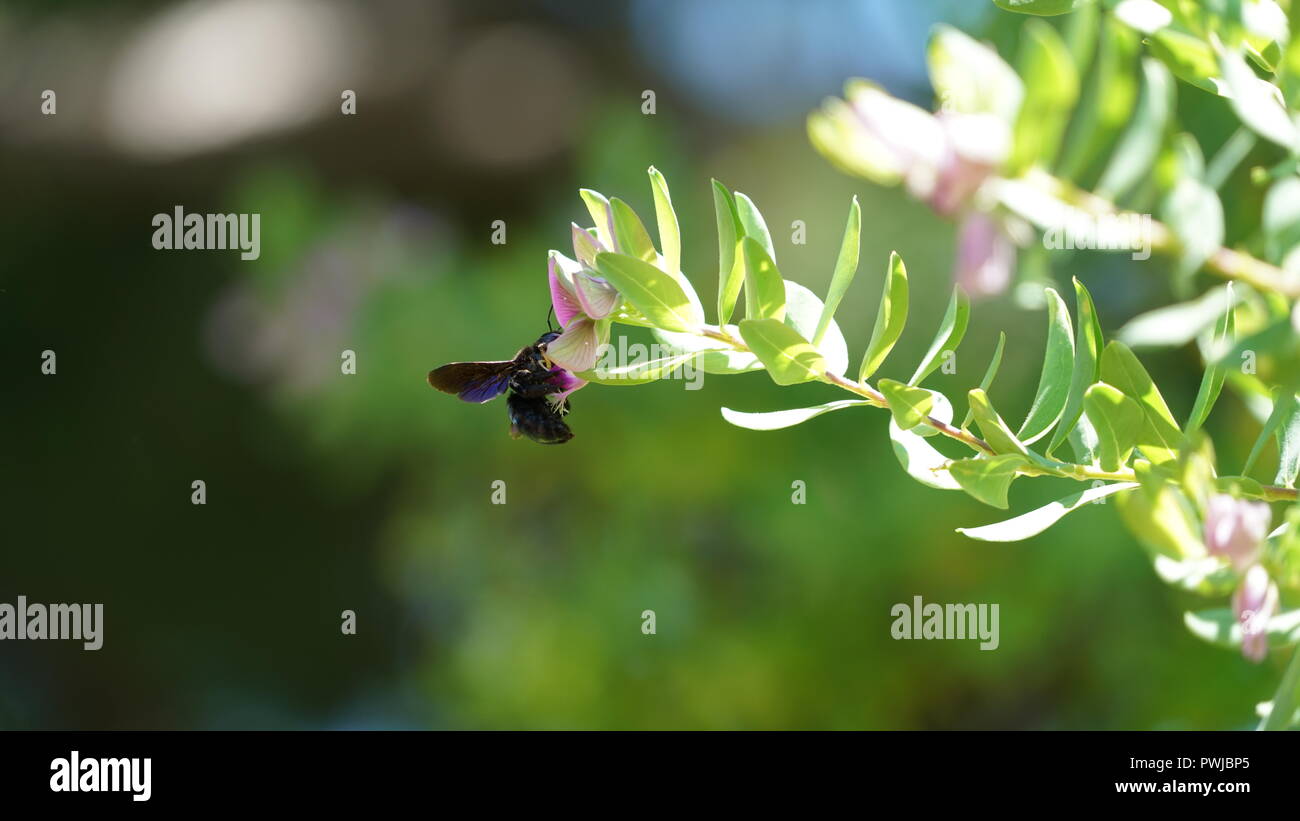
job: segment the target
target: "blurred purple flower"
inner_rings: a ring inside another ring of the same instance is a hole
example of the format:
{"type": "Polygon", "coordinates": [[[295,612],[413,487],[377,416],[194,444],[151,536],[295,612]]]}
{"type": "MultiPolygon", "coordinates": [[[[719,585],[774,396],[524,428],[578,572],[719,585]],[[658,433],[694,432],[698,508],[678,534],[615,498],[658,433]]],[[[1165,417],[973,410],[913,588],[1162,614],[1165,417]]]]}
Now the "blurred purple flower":
{"type": "Polygon", "coordinates": [[[1267,503],[1241,500],[1225,494],[1219,494],[1210,498],[1207,505],[1204,530],[1205,541],[1210,554],[1229,559],[1240,574],[1256,562],[1271,521],[1271,511],[1267,503]]]}
{"type": "Polygon", "coordinates": [[[997,219],[986,214],[976,212],[968,215],[959,228],[958,246],[954,269],[954,280],[972,297],[995,295],[1004,292],[1010,283],[1016,259],[1015,246],[997,219]]]}
{"type": "Polygon", "coordinates": [[[1241,584],[1233,596],[1233,610],[1242,632],[1242,654],[1248,660],[1258,663],[1266,657],[1269,649],[1268,644],[1267,627],[1270,620],[1277,612],[1279,604],[1279,591],[1262,565],[1253,565],[1247,571],[1241,584]]]}

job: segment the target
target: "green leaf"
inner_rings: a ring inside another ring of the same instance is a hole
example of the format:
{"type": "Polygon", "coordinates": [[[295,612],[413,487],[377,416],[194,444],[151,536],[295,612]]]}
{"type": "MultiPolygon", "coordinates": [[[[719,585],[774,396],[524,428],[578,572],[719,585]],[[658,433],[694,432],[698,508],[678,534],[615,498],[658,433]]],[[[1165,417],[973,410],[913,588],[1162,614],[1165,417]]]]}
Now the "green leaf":
{"type": "Polygon", "coordinates": [[[597,238],[606,249],[616,249],[615,237],[612,214],[609,201],[600,193],[591,189],[580,189],[580,195],[590,214],[597,231],[597,238]]]}
{"type": "Polygon", "coordinates": [[[1018,72],[1027,84],[1024,98],[1014,126],[1014,147],[1006,175],[1014,177],[1038,162],[1049,168],[1054,162],[1071,113],[1079,95],[1079,78],[1073,59],[1064,41],[1052,26],[1043,21],[1033,20],[1024,26],[1018,72]]]}
{"type": "MultiPolygon", "coordinates": [[[[784,322],[806,339],[812,339],[820,317],[826,312],[820,298],[805,286],[790,280],[784,280],[786,313],[784,322]]],[[[837,323],[831,320],[820,343],[813,345],[826,357],[828,371],[842,377],[847,370],[849,359],[847,344],[837,323]]]]}
{"type": "Polygon", "coordinates": [[[1141,45],[1137,34],[1108,14],[1100,17],[1100,34],[1094,66],[1087,74],[1082,96],[1069,128],[1065,150],[1058,166],[1058,175],[1066,179],[1078,179],[1104,148],[1108,147],[1132,115],[1138,96],[1138,86],[1134,70],[1141,45]]]}
{"type": "Polygon", "coordinates": [[[739,217],[734,196],[715,178],[712,182],[719,247],[718,323],[723,326],[730,321],[744,278],[743,262],[740,258],[739,241],[745,232],[739,217]]]}
{"type": "MultiPolygon", "coordinates": [[[[1117,506],[1127,527],[1156,558],[1155,569],[1166,581],[1188,589],[1217,589],[1224,577],[1215,574],[1225,564],[1217,558],[1209,557],[1209,564],[1202,566],[1195,562],[1208,559],[1202,536],[1202,526],[1193,504],[1174,482],[1162,478],[1161,470],[1147,461],[1136,461],[1133,468],[1142,486],[1138,491],[1117,497],[1117,506]]],[[[1228,567],[1228,583],[1231,590],[1233,571],[1228,567]]]]}
{"type": "Polygon", "coordinates": [[[746,315],[752,319],[785,319],[785,285],[778,269],[768,253],[759,242],[748,235],[741,242],[741,248],[745,275],[746,315]]]}
{"type": "Polygon", "coordinates": [[[1027,465],[1026,459],[1018,455],[1009,454],[987,458],[977,458],[954,461],[949,466],[949,472],[962,489],[977,500],[994,507],[1004,509],[1008,507],[1007,492],[1012,481],[1016,477],[1018,469],[1027,465]]]}
{"type": "Polygon", "coordinates": [[[1031,444],[1048,433],[1060,418],[1069,396],[1075,355],[1074,334],[1068,310],[1064,302],[1054,289],[1047,288],[1048,310],[1048,330],[1045,354],[1037,392],[1026,419],[1016,436],[1024,444],[1031,444]]]}
{"type": "Polygon", "coordinates": [[[622,254],[603,252],[596,256],[597,271],[609,281],[637,311],[663,329],[674,331],[694,331],[704,324],[704,318],[696,303],[692,302],[677,280],[648,262],[622,254]]]}
{"type": "Polygon", "coordinates": [[[1138,487],[1137,483],[1112,483],[1094,487],[1078,492],[1016,517],[986,526],[971,528],[957,528],[957,532],[973,539],[992,542],[1013,542],[1031,538],[1046,530],[1066,515],[1081,507],[1113,494],[1138,487]]]}
{"type": "Polygon", "coordinates": [[[1099,373],[1099,362],[1104,343],[1098,316],[1090,294],[1082,282],[1074,278],[1073,283],[1075,291],[1078,320],[1075,343],[1075,355],[1069,389],[1064,409],[1046,452],[1050,455],[1055,449],[1066,441],[1078,421],[1083,409],[1083,394],[1090,385],[1097,381],[1099,373]]]}
{"type": "Polygon", "coordinates": [[[889,424],[889,433],[894,452],[904,470],[913,478],[923,484],[937,489],[952,490],[960,490],[961,488],[946,469],[950,459],[935,448],[922,436],[915,432],[901,430],[891,416],[889,424]]]}
{"type": "Polygon", "coordinates": [[[841,245],[823,309],[811,341],[816,346],[820,346],[824,335],[844,295],[856,274],[859,264],[861,211],[856,194],[852,199],[841,245]]]}
{"type": "Polygon", "coordinates": [[[946,109],[967,114],[991,113],[999,116],[1008,124],[1014,123],[1024,95],[1023,85],[1019,77],[993,49],[949,25],[940,24],[935,27],[926,53],[932,86],[946,109]]]}
{"type": "Polygon", "coordinates": [[[1271,186],[1264,200],[1262,216],[1262,225],[1265,241],[1265,255],[1269,261],[1279,264],[1283,263],[1290,251],[1300,244],[1300,178],[1288,174],[1271,186]]]}
{"type": "Polygon", "coordinates": [[[1275,143],[1290,151],[1295,150],[1297,142],[1296,127],[1282,102],[1278,88],[1258,77],[1239,53],[1221,49],[1219,53],[1220,70],[1231,93],[1229,101],[1233,109],[1242,122],[1258,135],[1275,143]]]}
{"type": "MultiPolygon", "coordinates": [[[[993,355],[978,388],[986,393],[990,389],[1000,367],[1006,340],[1006,333],[999,331],[999,339],[993,355]]],[[[965,430],[973,419],[974,412],[973,408],[969,408],[961,426],[965,430]]]]}
{"type": "Polygon", "coordinates": [[[682,353],[608,369],[602,369],[598,366],[592,370],[576,375],[589,382],[610,386],[629,385],[642,385],[667,378],[675,371],[690,362],[697,354],[691,353],[682,353]]]}
{"type": "Polygon", "coordinates": [[[652,186],[660,244],[668,273],[679,273],[681,269],[681,247],[679,223],[672,204],[666,178],[652,165],[648,171],[652,186]]]}
{"type": "Polygon", "coordinates": [[[820,378],[828,369],[823,355],[792,328],[775,318],[744,319],[738,328],[746,344],[764,365],[774,382],[779,385],[792,385],[820,378]]]}
{"type": "Polygon", "coordinates": [[[1092,2],[1094,0],[993,0],[1000,9],[1018,13],[1043,16],[1051,16],[1065,14],[1092,2]]]}
{"type": "Polygon", "coordinates": [[[766,431],[781,429],[794,426],[826,413],[845,408],[873,404],[866,400],[838,400],[816,406],[778,411],[757,413],[740,412],[724,407],[720,410],[725,420],[736,426],[753,430],[766,431]]]}
{"type": "Polygon", "coordinates": [[[1028,451],[993,408],[984,390],[976,388],[971,390],[968,395],[970,409],[980,430],[982,438],[999,454],[1017,453],[1023,455],[1028,451]]]}
{"type": "Polygon", "coordinates": [[[1195,300],[1162,307],[1134,317],[1116,335],[1119,340],[1130,347],[1180,347],[1189,343],[1223,316],[1225,310],[1230,310],[1237,300],[1227,286],[1221,286],[1210,290],[1195,300]]]}
{"type": "Polygon", "coordinates": [[[1142,180],[1146,178],[1154,167],[1173,108],[1175,92],[1173,81],[1167,69],[1153,58],[1143,58],[1142,65],[1143,84],[1137,110],[1132,112],[1129,126],[1118,144],[1095,192],[1103,198],[1116,201],[1124,197],[1142,180]]]}
{"type": "Polygon", "coordinates": [[[657,255],[652,241],[642,222],[629,205],[620,199],[611,197],[610,202],[614,231],[619,252],[653,264],[656,260],[657,255]]]}
{"type": "Polygon", "coordinates": [[[1164,218],[1178,240],[1181,249],[1179,272],[1184,281],[1197,271],[1222,245],[1224,238],[1224,211],[1217,192],[1201,180],[1188,176],[1182,176],[1165,199],[1162,210],[1164,218]]]}
{"type": "Polygon", "coordinates": [[[934,402],[931,392],[925,389],[912,387],[894,380],[882,379],[877,386],[880,391],[888,400],[891,413],[899,428],[905,431],[910,430],[922,422],[932,409],[934,402]]]}
{"type": "MultiPolygon", "coordinates": [[[[1214,645],[1226,648],[1240,648],[1242,641],[1241,625],[1232,608],[1217,608],[1194,612],[1184,612],[1184,623],[1193,635],[1214,645]]],[[[1280,650],[1300,642],[1300,608],[1278,613],[1269,620],[1266,629],[1270,649],[1280,650]]]]}
{"type": "Polygon", "coordinates": [[[871,337],[859,373],[859,381],[864,382],[875,372],[884,361],[901,335],[907,319],[909,298],[907,272],[901,257],[895,252],[891,252],[889,265],[886,271],[881,299],[871,337]]]}
{"type": "Polygon", "coordinates": [[[737,191],[734,196],[734,200],[740,222],[744,230],[744,235],[757,240],[770,259],[775,261],[776,256],[769,230],[761,213],[749,197],[737,191]]]}
{"type": "Polygon", "coordinates": [[[951,351],[955,352],[965,334],[969,318],[970,308],[969,298],[960,286],[955,286],[943,320],[930,348],[908,383],[915,386],[941,365],[940,359],[944,351],[951,351]]]}
{"type": "Polygon", "coordinates": [[[1227,86],[1220,76],[1219,64],[1213,49],[1204,40],[1175,29],[1167,28],[1154,33],[1147,41],[1151,52],[1165,64],[1176,77],[1190,84],[1223,97],[1229,95],[1227,86]]]}
{"type": "MultiPolygon", "coordinates": [[[[1221,362],[1211,361],[1207,364],[1186,428],[1189,435],[1199,429],[1207,418],[1219,395],[1225,378],[1227,367],[1221,362]]],[[[1226,287],[1226,306],[1213,332],[1210,343],[1211,350],[1225,350],[1231,345],[1235,335],[1235,320],[1234,299],[1231,282],[1226,287]]]]}
{"type": "Polygon", "coordinates": [[[1137,443],[1144,456],[1154,464],[1161,464],[1175,460],[1183,437],[1166,403],[1144,367],[1123,343],[1112,341],[1104,350],[1101,361],[1101,377],[1103,381],[1119,389],[1142,406],[1144,420],[1137,443]]]}
{"type": "Polygon", "coordinates": [[[1118,389],[1103,382],[1098,382],[1088,388],[1084,395],[1083,409],[1098,437],[1097,453],[1102,470],[1116,472],[1127,463],[1128,458],[1136,444],[1144,423],[1143,409],[1138,403],[1118,389]]]}
{"type": "Polygon", "coordinates": [[[1295,395],[1292,389],[1283,387],[1276,390],[1274,400],[1273,409],[1266,421],[1251,451],[1241,472],[1243,476],[1248,475],[1256,462],[1269,438],[1281,428],[1290,425],[1290,420],[1297,412],[1295,395]]]}
{"type": "Polygon", "coordinates": [[[1279,467],[1273,483],[1292,489],[1300,472],[1300,408],[1293,402],[1291,412],[1285,421],[1278,426],[1277,433],[1279,452],[1279,467]]]}

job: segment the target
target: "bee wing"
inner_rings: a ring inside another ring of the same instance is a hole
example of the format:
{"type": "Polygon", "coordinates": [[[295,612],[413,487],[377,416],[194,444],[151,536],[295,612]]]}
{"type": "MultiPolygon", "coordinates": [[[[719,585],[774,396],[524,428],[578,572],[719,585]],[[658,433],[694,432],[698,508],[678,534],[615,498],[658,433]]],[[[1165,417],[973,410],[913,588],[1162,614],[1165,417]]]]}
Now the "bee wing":
{"type": "Polygon", "coordinates": [[[450,363],[429,372],[428,381],[431,386],[445,393],[454,394],[464,401],[483,404],[508,390],[510,375],[515,365],[514,360],[499,361],[450,363]]]}

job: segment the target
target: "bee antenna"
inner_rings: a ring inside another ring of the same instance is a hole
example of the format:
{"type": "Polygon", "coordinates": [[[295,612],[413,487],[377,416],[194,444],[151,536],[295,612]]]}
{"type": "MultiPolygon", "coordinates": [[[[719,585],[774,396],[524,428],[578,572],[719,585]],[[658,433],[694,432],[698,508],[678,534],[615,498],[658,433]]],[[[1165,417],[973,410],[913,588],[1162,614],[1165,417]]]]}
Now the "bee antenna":
{"type": "Polygon", "coordinates": [[[552,305],[548,311],[547,320],[548,331],[554,332],[555,329],[552,326],[551,318],[554,312],[554,306],[552,305]]]}

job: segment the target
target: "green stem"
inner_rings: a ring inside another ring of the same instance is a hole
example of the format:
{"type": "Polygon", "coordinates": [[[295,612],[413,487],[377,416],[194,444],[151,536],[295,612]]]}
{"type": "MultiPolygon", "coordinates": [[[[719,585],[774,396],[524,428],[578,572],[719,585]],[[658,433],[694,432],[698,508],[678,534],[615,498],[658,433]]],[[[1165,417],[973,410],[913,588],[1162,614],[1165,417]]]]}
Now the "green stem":
{"type": "Polygon", "coordinates": [[[1297,703],[1297,689],[1300,689],[1300,646],[1297,646],[1272,701],[1272,705],[1269,715],[1261,721],[1258,730],[1283,730],[1289,726],[1294,715],[1297,703]]]}

